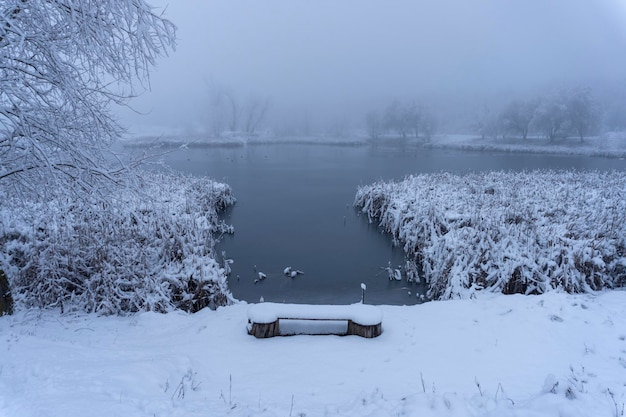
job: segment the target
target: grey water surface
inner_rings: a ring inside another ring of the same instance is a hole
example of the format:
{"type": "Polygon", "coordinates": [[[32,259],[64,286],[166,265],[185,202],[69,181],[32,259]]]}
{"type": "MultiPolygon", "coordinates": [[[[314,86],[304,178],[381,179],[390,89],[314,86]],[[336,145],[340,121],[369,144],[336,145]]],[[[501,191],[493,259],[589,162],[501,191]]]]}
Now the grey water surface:
{"type": "Polygon", "coordinates": [[[399,305],[419,303],[424,290],[423,285],[389,280],[386,268],[390,262],[394,269],[403,263],[402,249],[393,247],[390,237],[380,233],[376,224],[371,224],[352,207],[357,187],[379,180],[402,180],[406,175],[444,171],[461,173],[496,170],[570,169],[581,170],[626,169],[626,160],[593,157],[440,150],[398,146],[352,146],[297,144],[264,144],[232,147],[193,148],[175,151],[166,157],[166,163],[175,169],[196,175],[205,175],[230,184],[237,199],[236,205],[224,214],[225,221],[235,226],[235,233],[223,237],[217,248],[218,258],[222,250],[233,260],[229,286],[235,298],[251,302],[265,301],[338,304],[359,302],[361,297],[361,283],[366,283],[366,303],[399,305]],[[287,266],[305,273],[292,278],[282,273],[287,266]],[[259,272],[268,277],[256,283],[259,272]]]}

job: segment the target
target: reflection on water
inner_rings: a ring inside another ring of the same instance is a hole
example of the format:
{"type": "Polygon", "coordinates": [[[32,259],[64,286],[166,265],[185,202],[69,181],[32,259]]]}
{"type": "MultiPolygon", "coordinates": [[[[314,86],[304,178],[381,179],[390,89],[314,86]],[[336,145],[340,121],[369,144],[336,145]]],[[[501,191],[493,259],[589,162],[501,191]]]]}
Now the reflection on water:
{"type": "Polygon", "coordinates": [[[389,280],[385,268],[391,263],[394,269],[403,263],[403,251],[392,246],[390,238],[382,234],[352,207],[356,187],[379,180],[398,180],[411,174],[445,171],[459,173],[490,170],[571,169],[625,169],[626,161],[576,156],[532,155],[501,153],[465,153],[457,151],[393,147],[304,145],[252,145],[234,148],[209,148],[182,150],[166,156],[166,162],[174,168],[197,175],[206,175],[231,185],[238,203],[225,214],[226,221],[235,226],[235,235],[224,237],[217,250],[234,260],[229,284],[235,298],[256,303],[262,296],[265,301],[311,303],[352,303],[361,300],[361,283],[367,284],[366,301],[375,304],[415,304],[424,290],[421,285],[389,280]],[[292,278],[283,273],[287,266],[305,273],[292,278]],[[268,277],[254,284],[259,272],[268,277]]]}

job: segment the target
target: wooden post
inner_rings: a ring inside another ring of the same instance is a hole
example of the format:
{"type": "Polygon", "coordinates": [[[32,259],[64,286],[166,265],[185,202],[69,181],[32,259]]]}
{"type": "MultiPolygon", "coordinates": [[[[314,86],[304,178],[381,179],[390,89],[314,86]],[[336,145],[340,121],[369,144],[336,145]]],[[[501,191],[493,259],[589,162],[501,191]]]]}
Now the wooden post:
{"type": "Polygon", "coordinates": [[[252,323],[251,328],[250,326],[249,334],[254,336],[257,338],[267,338],[276,336],[280,335],[279,324],[279,320],[269,323],[252,323]]]}
{"type": "Polygon", "coordinates": [[[379,336],[382,332],[382,324],[380,323],[373,325],[362,325],[349,320],[348,323],[348,328],[347,335],[357,335],[366,338],[373,338],[379,336]]]}
{"type": "Polygon", "coordinates": [[[8,279],[5,274],[3,270],[0,270],[0,316],[7,314],[9,315],[13,314],[13,299],[10,290],[8,279]]]}

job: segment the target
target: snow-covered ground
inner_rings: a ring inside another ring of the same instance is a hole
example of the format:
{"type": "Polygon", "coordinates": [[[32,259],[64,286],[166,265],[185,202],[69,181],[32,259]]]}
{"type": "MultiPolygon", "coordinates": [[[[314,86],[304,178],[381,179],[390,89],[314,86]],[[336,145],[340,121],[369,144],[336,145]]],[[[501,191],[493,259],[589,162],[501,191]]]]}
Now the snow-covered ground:
{"type": "Polygon", "coordinates": [[[66,416],[337,416],[552,416],[556,417],[623,416],[626,399],[626,292],[620,290],[574,296],[555,291],[541,296],[486,295],[476,300],[438,301],[410,307],[383,306],[383,335],[372,340],[353,336],[301,336],[258,339],[246,334],[247,305],[243,303],[197,313],[139,313],[128,317],[87,315],[31,310],[0,318],[0,417],[66,416]]]}

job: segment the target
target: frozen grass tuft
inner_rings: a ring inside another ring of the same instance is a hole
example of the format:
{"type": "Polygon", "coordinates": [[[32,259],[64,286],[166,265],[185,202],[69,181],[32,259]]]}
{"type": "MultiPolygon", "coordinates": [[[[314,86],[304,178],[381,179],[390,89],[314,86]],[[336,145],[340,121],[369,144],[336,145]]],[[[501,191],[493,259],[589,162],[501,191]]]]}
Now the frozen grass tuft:
{"type": "Polygon", "coordinates": [[[621,172],[534,171],[530,172],[496,172],[455,175],[446,173],[411,176],[400,182],[380,182],[359,188],[354,204],[385,232],[391,234],[396,244],[402,245],[408,258],[406,272],[410,280],[425,279],[429,289],[428,296],[435,299],[468,298],[480,291],[535,294],[558,288],[573,293],[625,286],[626,279],[626,174],[621,172]]]}

